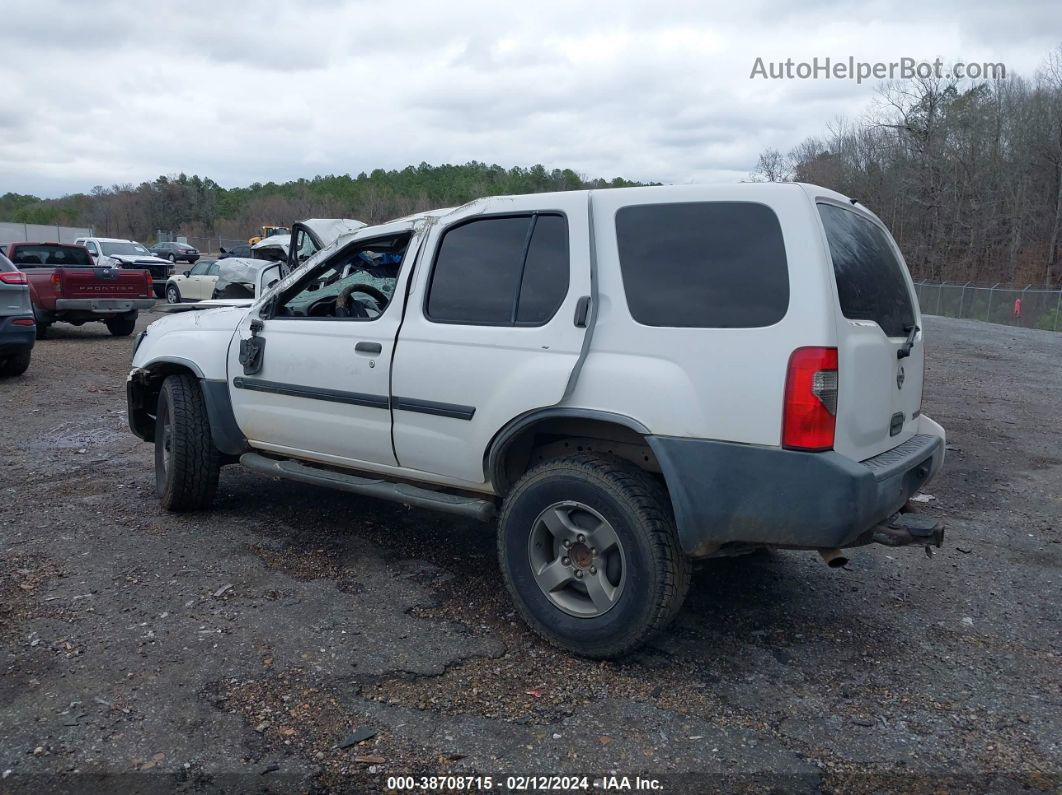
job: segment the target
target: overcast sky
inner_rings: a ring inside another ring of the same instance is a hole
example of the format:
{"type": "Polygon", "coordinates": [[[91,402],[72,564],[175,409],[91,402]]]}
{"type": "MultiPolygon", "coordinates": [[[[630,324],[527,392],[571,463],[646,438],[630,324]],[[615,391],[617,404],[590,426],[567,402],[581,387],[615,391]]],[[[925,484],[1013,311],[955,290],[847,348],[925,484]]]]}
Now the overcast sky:
{"type": "Polygon", "coordinates": [[[856,117],[870,105],[874,84],[832,80],[749,80],[756,56],[772,61],[854,57],[868,62],[912,58],[1000,62],[1029,77],[1062,35],[1058,0],[939,2],[730,1],[712,9],[706,2],[447,1],[415,2],[152,0],[145,2],[3,0],[0,23],[0,190],[54,196],[181,172],[210,176],[226,187],[313,175],[475,160],[514,166],[570,167],[585,175],[673,182],[737,180],[747,176],[765,146],[787,150],[840,116],[856,117]]]}

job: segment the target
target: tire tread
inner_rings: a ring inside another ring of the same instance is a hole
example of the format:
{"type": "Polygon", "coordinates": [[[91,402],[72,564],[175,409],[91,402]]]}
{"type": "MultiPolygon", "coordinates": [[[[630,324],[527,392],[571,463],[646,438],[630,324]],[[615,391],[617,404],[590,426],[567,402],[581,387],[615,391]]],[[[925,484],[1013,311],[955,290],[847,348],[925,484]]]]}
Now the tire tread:
{"type": "MultiPolygon", "coordinates": [[[[623,655],[652,637],[674,619],[683,605],[690,585],[691,563],[679,546],[669,499],[664,488],[650,475],[633,464],[615,456],[595,453],[578,453],[564,458],[542,462],[526,472],[506,497],[499,520],[499,527],[505,526],[516,500],[524,491],[544,479],[562,474],[572,474],[586,479],[615,496],[626,508],[648,535],[655,565],[659,573],[653,611],[644,625],[630,627],[612,642],[591,648],[568,644],[548,632],[518,599],[514,599],[518,611],[526,623],[538,634],[553,645],[592,658],[610,658],[623,655]]],[[[504,553],[505,535],[498,532],[498,549],[503,575],[511,592],[515,591],[504,553]]]]}
{"type": "Polygon", "coordinates": [[[220,473],[220,453],[214,445],[201,387],[193,375],[180,374],[167,377],[159,400],[167,399],[173,422],[173,449],[171,459],[171,473],[167,473],[166,487],[160,495],[163,507],[169,511],[178,512],[204,509],[210,506],[215,496],[220,473]]]}

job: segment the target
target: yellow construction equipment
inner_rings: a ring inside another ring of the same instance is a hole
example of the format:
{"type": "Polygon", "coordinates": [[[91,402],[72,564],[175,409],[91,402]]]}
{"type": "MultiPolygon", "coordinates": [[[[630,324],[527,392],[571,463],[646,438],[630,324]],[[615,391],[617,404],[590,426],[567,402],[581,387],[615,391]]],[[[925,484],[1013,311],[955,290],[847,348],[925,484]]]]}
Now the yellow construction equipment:
{"type": "Polygon", "coordinates": [[[248,239],[248,244],[253,245],[259,242],[264,238],[280,234],[290,234],[290,228],[283,226],[266,224],[261,226],[258,234],[248,239]]]}

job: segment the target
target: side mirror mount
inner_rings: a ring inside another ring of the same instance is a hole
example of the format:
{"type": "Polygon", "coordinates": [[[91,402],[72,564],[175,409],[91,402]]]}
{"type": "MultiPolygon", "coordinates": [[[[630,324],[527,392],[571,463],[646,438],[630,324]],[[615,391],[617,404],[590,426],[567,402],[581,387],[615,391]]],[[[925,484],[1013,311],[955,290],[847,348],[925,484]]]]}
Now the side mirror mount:
{"type": "Polygon", "coordinates": [[[182,275],[186,277],[190,276],[190,270],[187,270],[183,271],[182,275]]]}

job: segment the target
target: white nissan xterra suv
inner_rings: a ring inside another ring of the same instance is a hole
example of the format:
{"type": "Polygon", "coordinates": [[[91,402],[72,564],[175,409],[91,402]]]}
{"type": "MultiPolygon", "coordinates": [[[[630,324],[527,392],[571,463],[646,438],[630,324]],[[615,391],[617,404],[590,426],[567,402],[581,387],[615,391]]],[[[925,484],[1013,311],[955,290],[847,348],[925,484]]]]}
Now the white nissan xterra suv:
{"type": "Polygon", "coordinates": [[[819,550],[832,565],[844,564],[843,548],[871,543],[941,545],[941,525],[904,510],[909,498],[941,468],[945,431],[921,411],[924,349],[920,313],[906,264],[881,220],[859,204],[830,190],[795,183],[633,188],[500,197],[360,229],[316,253],[248,307],[222,308],[165,317],[140,335],[128,381],[129,424],[136,436],[154,443],[158,493],[165,509],[206,509],[214,498],[221,465],[238,462],[260,473],[497,522],[501,570],[519,611],[533,629],[562,648],[595,658],[622,655],[667,623],[680,609],[690,582],[690,560],[768,547],[819,550]]]}

